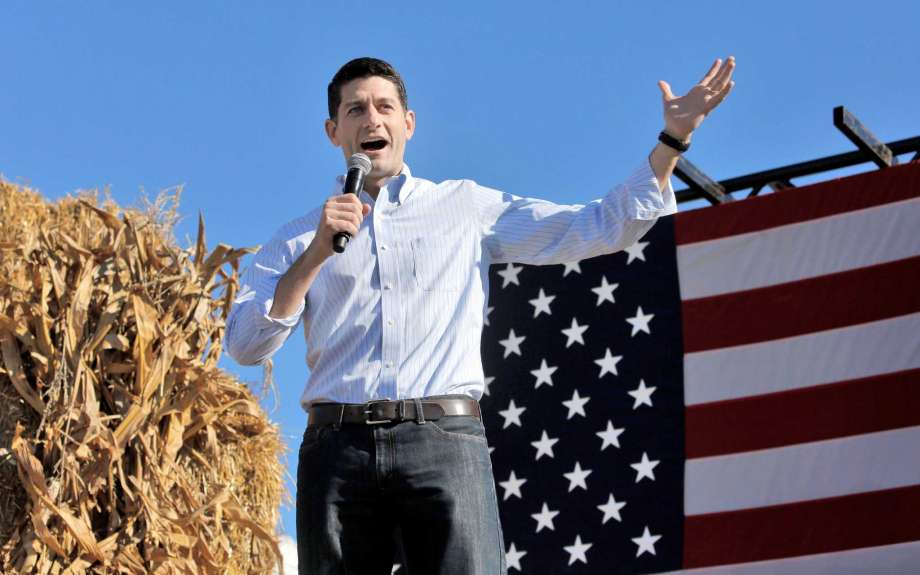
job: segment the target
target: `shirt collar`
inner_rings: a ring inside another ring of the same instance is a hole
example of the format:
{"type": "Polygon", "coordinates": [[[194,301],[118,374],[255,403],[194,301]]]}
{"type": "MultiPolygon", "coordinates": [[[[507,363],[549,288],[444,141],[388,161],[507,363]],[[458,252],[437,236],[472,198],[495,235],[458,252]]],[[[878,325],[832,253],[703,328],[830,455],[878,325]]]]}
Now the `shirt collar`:
{"type": "MultiPolygon", "coordinates": [[[[407,164],[403,163],[402,169],[399,174],[392,176],[385,181],[381,191],[386,190],[388,194],[388,200],[392,203],[403,203],[411,194],[415,186],[411,171],[407,164]]],[[[341,193],[346,179],[344,174],[337,176],[334,188],[334,193],[341,193]]],[[[362,190],[362,194],[372,203],[376,203],[367,193],[362,190]]],[[[380,195],[378,192],[378,200],[380,195]]]]}

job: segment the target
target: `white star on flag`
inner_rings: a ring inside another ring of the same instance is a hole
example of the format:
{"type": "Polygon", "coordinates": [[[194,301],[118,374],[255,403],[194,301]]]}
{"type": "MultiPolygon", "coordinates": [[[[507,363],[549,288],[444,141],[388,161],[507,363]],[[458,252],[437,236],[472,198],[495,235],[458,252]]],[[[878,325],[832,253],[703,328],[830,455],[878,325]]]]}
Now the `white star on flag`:
{"type": "Polygon", "coordinates": [[[550,303],[554,300],[556,296],[547,296],[541,287],[537,298],[529,300],[529,302],[534,308],[534,319],[542,312],[544,312],[548,315],[552,315],[550,308],[550,303]]]}
{"type": "Polygon", "coordinates": [[[646,477],[653,481],[655,480],[653,469],[659,464],[660,460],[649,460],[646,452],[643,452],[642,458],[640,462],[629,465],[637,471],[636,484],[642,479],[646,477]]]}
{"type": "Polygon", "coordinates": [[[499,413],[504,419],[503,429],[508,427],[513,424],[514,424],[520,427],[522,426],[520,419],[521,414],[527,409],[524,407],[516,407],[513,399],[511,399],[508,408],[504,410],[500,410],[499,413]]]}
{"type": "Polygon", "coordinates": [[[636,243],[624,249],[624,251],[628,254],[627,265],[631,263],[633,260],[638,259],[646,262],[643,249],[648,246],[650,242],[636,242],[636,243]]]}
{"type": "Polygon", "coordinates": [[[574,272],[580,274],[581,274],[580,261],[576,261],[574,262],[568,262],[563,264],[564,266],[563,277],[566,277],[570,272],[574,272]]]}
{"type": "Polygon", "coordinates": [[[530,515],[537,521],[536,533],[539,533],[544,527],[554,531],[554,519],[559,513],[559,511],[554,511],[550,510],[545,502],[544,502],[540,513],[530,515]]]}
{"type": "Polygon", "coordinates": [[[505,269],[497,272],[503,279],[502,287],[503,289],[510,284],[520,285],[518,275],[523,270],[523,266],[514,266],[513,263],[508,263],[505,269]]]}
{"type": "Polygon", "coordinates": [[[536,377],[535,389],[539,388],[541,384],[546,384],[553,387],[552,374],[558,369],[555,366],[551,367],[547,365],[546,360],[542,358],[540,368],[536,370],[531,370],[530,373],[536,377]]]}
{"type": "Polygon", "coordinates": [[[506,500],[513,495],[519,498],[522,498],[521,487],[527,480],[523,478],[518,479],[512,469],[508,481],[499,482],[499,484],[505,491],[504,496],[504,500],[506,500]]]}
{"type": "Polygon", "coordinates": [[[596,432],[596,435],[600,437],[603,441],[601,451],[612,445],[618,448],[620,447],[618,438],[625,430],[625,428],[615,428],[609,419],[606,430],[600,432],[596,432]]]}
{"type": "Polygon", "coordinates": [[[583,337],[584,332],[589,328],[588,324],[581,326],[577,323],[577,318],[573,318],[571,327],[561,330],[562,332],[567,338],[566,348],[570,347],[575,341],[583,345],[585,344],[583,337]]]}
{"type": "Polygon", "coordinates": [[[521,571],[520,560],[528,553],[525,551],[517,551],[513,542],[512,542],[509,549],[506,552],[506,563],[508,568],[521,571]]]}
{"type": "Polygon", "coordinates": [[[516,336],[514,330],[511,328],[508,338],[498,342],[505,348],[504,354],[504,358],[507,358],[510,354],[514,353],[521,356],[520,344],[526,339],[526,336],[516,336]]]}
{"type": "Polygon", "coordinates": [[[570,555],[569,565],[573,564],[577,561],[581,561],[587,564],[586,554],[587,550],[594,544],[588,543],[582,543],[580,535],[578,535],[573,545],[568,546],[564,546],[564,548],[570,555]]]}
{"type": "Polygon", "coordinates": [[[645,552],[656,555],[654,545],[661,537],[661,535],[651,535],[648,526],[645,526],[642,536],[637,538],[632,538],[632,541],[638,545],[638,548],[636,556],[637,558],[645,552]]]}
{"type": "Polygon", "coordinates": [[[647,405],[651,407],[653,406],[651,396],[657,388],[656,386],[646,387],[645,381],[640,379],[639,387],[634,390],[626,392],[634,398],[633,411],[641,405],[647,405]]]}
{"type": "Polygon", "coordinates": [[[600,286],[591,289],[597,296],[597,306],[600,306],[604,301],[608,301],[612,303],[616,303],[612,292],[619,287],[619,283],[609,284],[605,276],[602,276],[602,282],[600,286]]]}
{"type": "Polygon", "coordinates": [[[545,430],[543,430],[541,440],[530,443],[537,449],[535,460],[539,460],[542,455],[547,455],[551,458],[554,458],[554,454],[552,450],[554,445],[559,441],[558,438],[549,438],[545,430]]]}
{"type": "Polygon", "coordinates": [[[576,413],[584,417],[586,416],[584,408],[585,404],[590,400],[590,397],[580,397],[576,388],[573,392],[572,399],[561,402],[568,408],[567,419],[571,419],[576,413]]]}
{"type": "Polygon", "coordinates": [[[573,472],[563,474],[570,482],[568,491],[571,492],[577,487],[587,490],[586,480],[587,476],[591,474],[593,470],[582,470],[579,462],[576,462],[573,472]]]}
{"type": "Polygon", "coordinates": [[[484,378],[484,395],[489,395],[489,388],[490,384],[494,381],[495,377],[491,376],[488,376],[484,378]]]}
{"type": "Polygon", "coordinates": [[[594,361],[601,369],[598,378],[602,378],[605,374],[610,373],[618,376],[617,365],[622,358],[622,356],[613,356],[609,348],[606,348],[605,356],[602,358],[594,361]]]}
{"type": "Polygon", "coordinates": [[[617,502],[612,493],[609,496],[608,502],[602,505],[596,506],[605,514],[602,520],[602,524],[605,524],[612,518],[619,522],[622,522],[620,511],[626,504],[626,501],[617,502]]]}
{"type": "Polygon", "coordinates": [[[631,318],[626,318],[627,322],[632,325],[632,329],[631,336],[634,336],[641,331],[646,333],[651,334],[649,324],[650,320],[654,317],[654,314],[643,314],[641,306],[639,306],[635,316],[631,318]]]}

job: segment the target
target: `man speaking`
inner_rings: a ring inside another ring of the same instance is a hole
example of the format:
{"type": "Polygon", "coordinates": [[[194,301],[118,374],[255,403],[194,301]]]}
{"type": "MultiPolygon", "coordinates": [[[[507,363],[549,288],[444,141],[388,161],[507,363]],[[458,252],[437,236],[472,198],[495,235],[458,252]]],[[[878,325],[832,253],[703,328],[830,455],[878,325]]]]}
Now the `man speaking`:
{"type": "Polygon", "coordinates": [[[247,365],[262,363],[276,352],[302,319],[310,374],[300,400],[309,417],[299,453],[296,504],[300,574],[389,574],[394,560],[394,530],[400,529],[409,574],[461,575],[506,573],[505,554],[490,458],[478,404],[485,388],[479,344],[487,302],[490,264],[513,262],[543,265],[581,260],[624,249],[640,239],[660,217],[677,211],[669,179],[680,153],[688,148],[692,133],[731,90],[734,58],[717,62],[687,95],[675,98],[666,82],[660,82],[665,124],[658,143],[627,180],[588,205],[561,205],[491,189],[465,179],[437,183],[414,176],[402,159],[417,124],[401,76],[388,62],[363,57],[346,63],[329,83],[326,133],[332,144],[342,149],[349,171],[334,183],[331,197],[320,207],[284,225],[256,256],[228,319],[227,350],[237,362],[247,365]]]}

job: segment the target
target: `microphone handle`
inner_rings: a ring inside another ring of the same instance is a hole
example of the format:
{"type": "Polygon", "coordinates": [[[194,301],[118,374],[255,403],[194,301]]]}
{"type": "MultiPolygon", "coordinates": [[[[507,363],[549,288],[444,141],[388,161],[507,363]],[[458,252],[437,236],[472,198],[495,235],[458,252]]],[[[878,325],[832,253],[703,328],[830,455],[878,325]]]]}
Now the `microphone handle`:
{"type": "MultiPolygon", "coordinates": [[[[343,188],[343,194],[353,194],[357,195],[363,187],[365,174],[363,170],[357,167],[353,167],[348,170],[345,184],[343,188]]],[[[346,232],[338,232],[334,235],[333,242],[333,251],[336,253],[343,253],[346,246],[352,237],[350,233],[346,232]]]]}
{"type": "Polygon", "coordinates": [[[343,253],[347,244],[351,240],[351,235],[347,232],[337,232],[333,239],[333,251],[336,253],[343,253]]]}

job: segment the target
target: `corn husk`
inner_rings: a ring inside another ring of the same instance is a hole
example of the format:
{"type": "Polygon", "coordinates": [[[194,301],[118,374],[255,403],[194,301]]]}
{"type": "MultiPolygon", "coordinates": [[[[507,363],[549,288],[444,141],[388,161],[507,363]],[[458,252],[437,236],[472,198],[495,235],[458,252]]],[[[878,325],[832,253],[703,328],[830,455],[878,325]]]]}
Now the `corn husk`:
{"type": "Polygon", "coordinates": [[[109,200],[100,204],[95,193],[49,203],[32,190],[0,181],[0,573],[28,574],[126,573],[249,574],[270,573],[281,564],[276,529],[283,492],[282,439],[247,387],[218,368],[225,320],[237,288],[239,259],[253,250],[220,246],[207,250],[203,222],[199,217],[198,242],[189,249],[178,249],[171,235],[176,203],[163,200],[145,210],[121,210],[109,200]]]}

